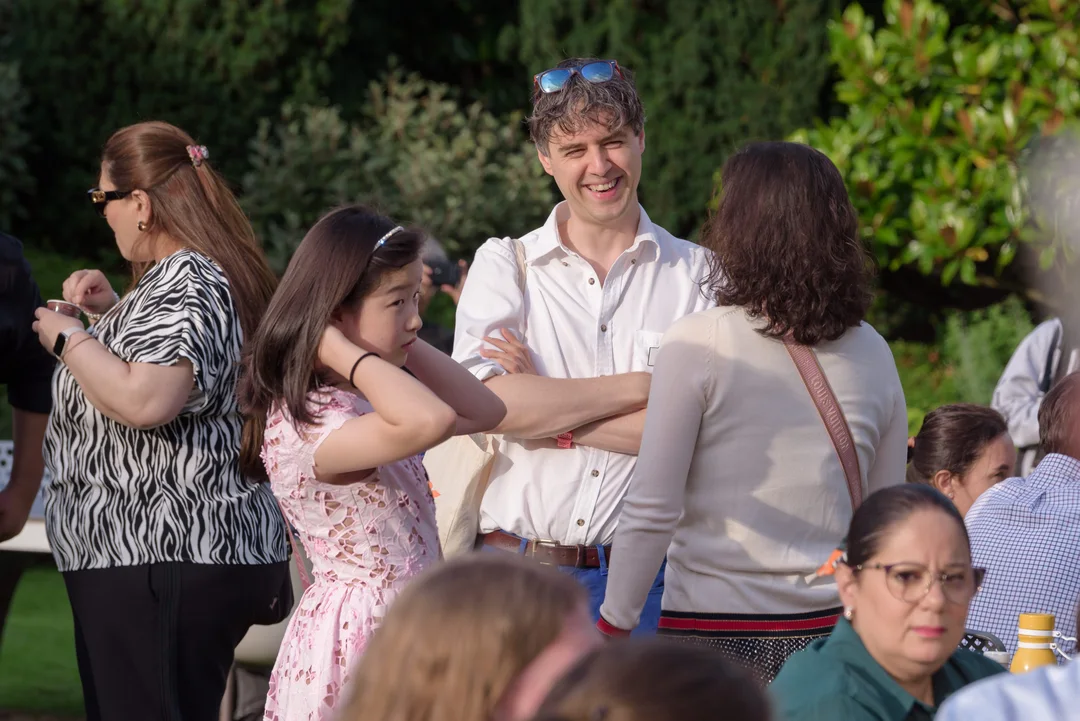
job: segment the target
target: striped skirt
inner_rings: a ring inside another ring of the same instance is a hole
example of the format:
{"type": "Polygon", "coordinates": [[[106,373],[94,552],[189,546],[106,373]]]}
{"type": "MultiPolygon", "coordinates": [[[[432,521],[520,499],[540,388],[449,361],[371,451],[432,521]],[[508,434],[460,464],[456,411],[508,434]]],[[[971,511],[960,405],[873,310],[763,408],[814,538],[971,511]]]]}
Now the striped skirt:
{"type": "Polygon", "coordinates": [[[677,640],[715,648],[756,675],[765,684],[771,683],[789,656],[803,649],[815,640],[829,636],[843,609],[836,608],[828,610],[789,615],[710,614],[687,612],[662,611],[657,633],[677,640]]]}

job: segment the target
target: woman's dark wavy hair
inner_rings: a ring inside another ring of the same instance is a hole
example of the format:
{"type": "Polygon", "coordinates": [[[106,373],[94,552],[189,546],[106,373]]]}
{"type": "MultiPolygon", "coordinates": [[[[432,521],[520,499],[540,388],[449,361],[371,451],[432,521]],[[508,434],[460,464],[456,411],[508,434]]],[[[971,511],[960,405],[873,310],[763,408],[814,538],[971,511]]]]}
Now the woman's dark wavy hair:
{"type": "Polygon", "coordinates": [[[294,424],[309,424],[315,421],[307,396],[321,384],[315,364],[322,333],[338,308],[354,309],[379,286],[387,273],[406,266],[418,258],[424,237],[420,231],[409,229],[395,233],[373,254],[374,244],[397,225],[393,221],[365,207],[354,205],[332,210],[321,218],[307,233],[291,259],[288,267],[247,350],[240,388],[240,396],[245,412],[265,418],[274,404],[283,403],[294,424]]]}
{"type": "Polygon", "coordinates": [[[791,333],[796,341],[807,346],[835,339],[862,321],[871,301],[872,259],[858,236],[857,218],[839,171],[824,154],[806,145],[786,142],[750,143],[729,158],[723,167],[718,207],[703,228],[700,244],[713,251],[709,274],[704,284],[720,305],[743,307],[751,317],[766,318],[763,335],[779,338],[791,333]]]}
{"type": "Polygon", "coordinates": [[[988,407],[965,403],[942,405],[926,414],[920,429],[908,451],[908,467],[905,481],[930,484],[937,471],[945,470],[961,477],[968,473],[988,444],[1007,433],[1008,429],[1005,419],[998,411],[988,407]]]}

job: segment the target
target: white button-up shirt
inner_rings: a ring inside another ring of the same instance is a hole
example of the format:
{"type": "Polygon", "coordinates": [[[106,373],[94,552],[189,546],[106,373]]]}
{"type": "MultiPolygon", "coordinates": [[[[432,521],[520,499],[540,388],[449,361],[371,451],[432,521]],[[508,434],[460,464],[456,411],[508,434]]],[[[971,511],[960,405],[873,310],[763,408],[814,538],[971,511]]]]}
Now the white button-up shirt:
{"type": "MultiPolygon", "coordinates": [[[[477,251],[458,305],[453,357],[482,380],[506,372],[498,363],[480,357],[485,338],[506,327],[520,335],[522,325],[537,373],[552,378],[588,378],[638,371],[651,371],[662,334],[676,319],[715,305],[700,286],[707,273],[708,250],[676,237],[652,223],[642,208],[635,242],[615,260],[602,284],[589,263],[562,243],[557,226],[570,212],[563,202],[554,209],[544,226],[522,237],[526,260],[526,286],[524,297],[519,288],[516,254],[512,238],[490,239],[477,251]]],[[[620,509],[636,463],[636,457],[577,445],[570,449],[546,448],[504,437],[481,508],[481,533],[503,530],[529,539],[591,545],[612,542],[620,509]]]]}

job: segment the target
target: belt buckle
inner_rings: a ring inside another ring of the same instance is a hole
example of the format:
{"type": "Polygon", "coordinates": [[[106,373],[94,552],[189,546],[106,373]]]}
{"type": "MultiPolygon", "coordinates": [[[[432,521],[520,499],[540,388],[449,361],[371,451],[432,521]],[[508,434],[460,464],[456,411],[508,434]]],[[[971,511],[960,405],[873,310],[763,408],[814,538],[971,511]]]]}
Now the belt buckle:
{"type": "Polygon", "coordinates": [[[555,566],[559,564],[548,561],[536,559],[536,550],[541,547],[548,548],[553,550],[559,547],[559,543],[553,540],[539,539],[532,542],[532,551],[531,555],[536,561],[542,565],[555,566]]]}

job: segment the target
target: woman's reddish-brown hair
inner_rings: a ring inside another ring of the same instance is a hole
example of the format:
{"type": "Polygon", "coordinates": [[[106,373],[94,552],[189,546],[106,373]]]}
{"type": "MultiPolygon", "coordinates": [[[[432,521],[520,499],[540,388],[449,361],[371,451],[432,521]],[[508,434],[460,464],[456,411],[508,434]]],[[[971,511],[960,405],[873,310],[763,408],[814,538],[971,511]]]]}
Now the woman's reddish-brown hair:
{"type": "Polygon", "coordinates": [[[861,323],[870,305],[873,262],[859,235],[857,217],[839,171],[825,155],[809,146],[787,142],[765,142],[748,144],[726,160],[721,175],[721,189],[717,210],[705,225],[699,243],[713,252],[706,286],[721,306],[741,306],[750,316],[767,321],[761,333],[778,339],[790,333],[800,344],[811,345],[839,338],[845,331],[861,323]]]}
{"type": "MultiPolygon", "coordinates": [[[[253,336],[275,288],[276,280],[257,242],[251,225],[225,181],[204,159],[196,167],[187,149],[197,143],[188,133],[168,123],[153,120],[122,128],[109,138],[102,153],[102,169],[118,191],[142,190],[150,198],[151,215],[145,236],[149,241],[162,236],[211,258],[221,268],[229,282],[232,299],[245,340],[253,336]]],[[[249,476],[261,479],[266,477],[259,455],[262,442],[262,420],[249,417],[245,419],[240,459],[242,469],[249,476]]],[[[133,266],[134,282],[138,282],[152,263],[137,261],[133,266]]]]}

